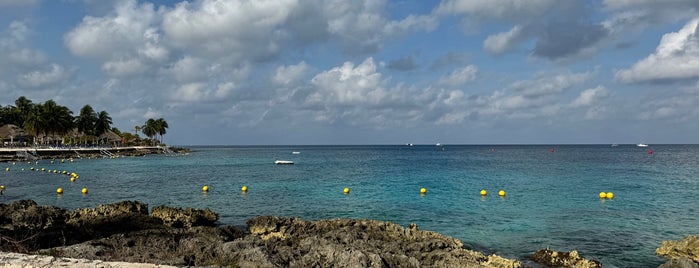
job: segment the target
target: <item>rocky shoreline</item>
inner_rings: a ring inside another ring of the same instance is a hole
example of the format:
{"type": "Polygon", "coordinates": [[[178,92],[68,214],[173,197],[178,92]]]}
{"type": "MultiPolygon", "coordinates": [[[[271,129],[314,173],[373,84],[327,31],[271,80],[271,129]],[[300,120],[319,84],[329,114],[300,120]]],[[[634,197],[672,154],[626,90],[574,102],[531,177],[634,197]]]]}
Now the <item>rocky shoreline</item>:
{"type": "MultiPolygon", "coordinates": [[[[394,223],[362,219],[335,219],[312,221],[286,217],[260,216],[248,220],[246,231],[234,226],[217,226],[218,214],[210,210],[188,209],[159,206],[149,209],[147,204],[136,201],[128,201],[71,211],[51,206],[40,206],[28,199],[8,204],[0,204],[0,252],[0,266],[67,266],[112,267],[209,266],[258,267],[466,267],[525,267],[531,263],[535,266],[548,267],[602,267],[598,261],[585,259],[576,252],[559,252],[546,249],[535,253],[530,260],[520,261],[466,249],[460,240],[434,232],[421,230],[415,225],[403,227],[394,223]],[[15,253],[34,254],[19,255],[15,253]]],[[[699,261],[699,238],[695,236],[684,242],[666,242],[657,253],[671,258],[667,265],[679,264],[684,266],[665,266],[670,267],[695,267],[699,261]]]]}

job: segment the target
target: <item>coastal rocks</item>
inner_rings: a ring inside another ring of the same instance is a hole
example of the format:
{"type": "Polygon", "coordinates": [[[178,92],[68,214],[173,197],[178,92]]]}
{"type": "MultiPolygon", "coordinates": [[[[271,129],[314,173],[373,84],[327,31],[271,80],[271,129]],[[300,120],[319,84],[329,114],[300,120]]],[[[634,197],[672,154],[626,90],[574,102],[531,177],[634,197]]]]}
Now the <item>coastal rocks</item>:
{"type": "Polygon", "coordinates": [[[66,210],[54,207],[38,206],[33,200],[22,200],[9,204],[0,204],[0,229],[17,231],[24,230],[45,230],[64,223],[66,216],[66,210]]]}
{"type": "Polygon", "coordinates": [[[189,208],[186,209],[163,206],[157,206],[152,209],[151,216],[162,220],[165,225],[178,228],[188,228],[194,226],[214,226],[219,217],[218,214],[208,209],[200,210],[189,208]]]}
{"type": "Polygon", "coordinates": [[[656,249],[656,255],[663,256],[669,259],[669,261],[661,267],[699,267],[699,235],[691,235],[693,236],[688,236],[679,241],[663,241],[660,247],[656,249]]]}
{"type": "Polygon", "coordinates": [[[531,256],[532,260],[540,264],[550,267],[559,267],[582,268],[600,268],[602,267],[599,261],[595,260],[588,260],[580,256],[577,251],[563,252],[556,251],[548,249],[544,249],[538,251],[531,256]]]}
{"type": "Polygon", "coordinates": [[[105,261],[143,262],[184,266],[197,266],[227,263],[232,263],[225,253],[221,252],[222,244],[244,236],[243,232],[235,227],[194,227],[189,229],[175,228],[145,230],[121,234],[117,234],[104,238],[73,245],[42,250],[38,253],[64,257],[98,259],[105,261]]]}
{"type": "MultiPolygon", "coordinates": [[[[488,267],[520,267],[519,261],[485,257],[482,253],[465,249],[460,240],[433,232],[418,230],[414,224],[411,228],[404,228],[394,223],[369,220],[342,219],[322,220],[313,222],[299,219],[266,216],[254,218],[248,221],[248,230],[254,238],[249,242],[256,243],[261,252],[268,254],[275,251],[275,255],[260,260],[273,263],[277,266],[289,266],[304,267],[313,266],[322,267],[340,264],[355,267],[418,267],[423,266],[446,267],[476,267],[488,264],[488,267]]],[[[248,259],[252,256],[246,255],[248,259]]]]}

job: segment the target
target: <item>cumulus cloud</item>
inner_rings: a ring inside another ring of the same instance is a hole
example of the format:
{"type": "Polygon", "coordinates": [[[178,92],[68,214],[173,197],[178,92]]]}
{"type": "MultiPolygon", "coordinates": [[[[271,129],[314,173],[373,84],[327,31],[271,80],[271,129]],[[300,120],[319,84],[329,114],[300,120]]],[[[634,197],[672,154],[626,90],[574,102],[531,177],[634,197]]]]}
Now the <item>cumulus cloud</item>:
{"type": "Polygon", "coordinates": [[[576,56],[582,53],[588,48],[592,47],[605,38],[609,36],[609,31],[600,24],[588,24],[577,22],[563,21],[565,22],[551,22],[540,32],[534,49],[532,53],[533,56],[554,60],[576,56]]]}
{"type": "Polygon", "coordinates": [[[492,54],[497,55],[503,54],[510,51],[520,42],[524,40],[527,36],[523,29],[522,25],[516,25],[509,31],[500,33],[492,35],[487,37],[483,44],[485,50],[492,54]]]}
{"type": "Polygon", "coordinates": [[[147,44],[157,45],[159,37],[156,33],[155,27],[159,21],[159,15],[154,9],[153,4],[148,3],[138,4],[135,0],[119,1],[113,12],[103,17],[96,17],[86,16],[76,28],[65,34],[65,44],[72,53],[77,56],[104,59],[110,59],[114,57],[135,56],[140,48],[148,52],[147,44]]]}
{"type": "Polygon", "coordinates": [[[341,67],[336,67],[318,74],[311,79],[311,84],[319,90],[308,97],[306,103],[312,106],[319,105],[334,104],[342,106],[372,103],[379,103],[382,98],[386,96],[385,92],[382,88],[382,75],[376,72],[376,67],[373,58],[369,58],[355,67],[353,63],[349,62],[345,62],[341,67]]]}
{"type": "Polygon", "coordinates": [[[410,15],[401,20],[395,21],[389,20],[383,15],[386,1],[365,0],[361,1],[352,1],[332,0],[334,1],[323,1],[323,15],[327,20],[327,30],[330,35],[341,39],[341,46],[348,51],[358,53],[363,53],[374,52],[380,49],[387,38],[399,36],[413,30],[424,30],[428,31],[433,29],[438,25],[435,17],[424,15],[410,15]]]}
{"type": "Polygon", "coordinates": [[[699,78],[699,19],[693,19],[677,32],[668,33],[663,36],[655,52],[644,59],[640,60],[627,69],[623,69],[616,72],[615,77],[619,80],[626,83],[657,81],[669,81],[699,78]]]}
{"type": "Polygon", "coordinates": [[[465,14],[487,18],[515,18],[535,16],[545,13],[550,7],[558,2],[554,0],[500,0],[496,1],[486,0],[445,0],[436,8],[435,12],[439,14],[465,14]]]}
{"type": "Polygon", "coordinates": [[[124,60],[118,60],[105,62],[102,66],[102,69],[111,76],[116,77],[122,77],[131,75],[140,74],[144,72],[148,69],[147,65],[138,59],[128,59],[124,60]]]}
{"type": "Polygon", "coordinates": [[[576,108],[581,107],[585,107],[590,106],[596,104],[601,100],[607,98],[609,94],[607,89],[603,86],[600,86],[593,88],[582,91],[576,99],[571,102],[571,107],[576,108]]]}
{"type": "Polygon", "coordinates": [[[637,7],[671,7],[675,6],[686,7],[692,7],[699,8],[699,2],[692,0],[667,0],[663,1],[647,0],[604,0],[603,3],[607,8],[612,9],[639,8],[637,7]]]}
{"type": "Polygon", "coordinates": [[[211,87],[205,83],[193,83],[185,84],[176,89],[175,93],[172,96],[172,100],[184,102],[209,102],[224,101],[231,93],[235,88],[235,84],[231,82],[224,82],[211,87]]]}
{"type": "Polygon", "coordinates": [[[437,84],[442,86],[453,87],[459,87],[464,85],[473,81],[477,78],[478,72],[478,68],[473,65],[468,65],[468,66],[456,69],[449,74],[440,78],[437,84]]]}
{"type": "Polygon", "coordinates": [[[304,77],[309,70],[310,66],[303,61],[295,65],[281,66],[277,67],[274,75],[272,78],[273,82],[280,85],[289,85],[299,81],[304,77]]]}
{"type": "Polygon", "coordinates": [[[60,84],[68,79],[72,75],[72,71],[65,68],[57,64],[52,64],[46,68],[41,70],[37,70],[27,73],[23,75],[19,78],[18,83],[23,86],[33,88],[45,87],[47,86],[60,84]]]}
{"type": "Polygon", "coordinates": [[[525,80],[516,82],[511,85],[512,88],[517,91],[525,97],[531,98],[559,94],[572,87],[587,81],[592,77],[592,73],[588,72],[584,72],[582,73],[547,74],[541,74],[532,80],[525,80]]]}

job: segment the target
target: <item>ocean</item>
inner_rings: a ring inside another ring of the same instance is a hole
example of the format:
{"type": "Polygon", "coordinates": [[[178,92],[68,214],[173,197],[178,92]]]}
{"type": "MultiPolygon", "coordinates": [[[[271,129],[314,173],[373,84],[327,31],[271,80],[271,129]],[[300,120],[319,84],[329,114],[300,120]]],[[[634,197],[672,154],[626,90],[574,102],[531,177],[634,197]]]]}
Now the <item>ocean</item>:
{"type": "Polygon", "coordinates": [[[42,205],[50,205],[72,209],[127,200],[139,200],[154,206],[163,205],[212,209],[220,214],[220,224],[243,226],[249,218],[261,215],[291,216],[311,220],[334,218],[366,218],[393,222],[406,226],[414,222],[423,230],[430,230],[458,238],[469,248],[512,258],[525,259],[537,250],[547,248],[563,251],[576,250],[586,258],[600,260],[605,267],[656,267],[665,260],[654,255],[663,240],[676,240],[699,232],[699,145],[655,145],[645,148],[629,145],[614,147],[607,145],[393,145],[371,146],[243,146],[191,147],[191,154],[184,156],[155,155],[106,159],[45,160],[38,162],[1,163],[0,184],[8,187],[0,202],[7,203],[23,199],[31,199],[42,205]],[[30,167],[79,173],[79,179],[72,183],[66,175],[30,170],[30,167]],[[614,199],[600,199],[599,192],[614,192],[614,199]],[[295,165],[275,165],[274,160],[292,160],[295,165]],[[58,187],[64,188],[64,195],[55,194],[58,187]],[[88,188],[89,194],[81,194],[81,188],[88,188]],[[497,196],[500,190],[507,192],[504,197],[497,196]],[[489,193],[485,196],[479,195],[483,188],[489,193]],[[201,189],[205,185],[210,189],[205,194],[201,189]],[[247,192],[241,192],[241,186],[247,186],[247,192]],[[349,194],[342,193],[347,186],[349,194]],[[425,187],[426,194],[419,193],[425,187]]]}

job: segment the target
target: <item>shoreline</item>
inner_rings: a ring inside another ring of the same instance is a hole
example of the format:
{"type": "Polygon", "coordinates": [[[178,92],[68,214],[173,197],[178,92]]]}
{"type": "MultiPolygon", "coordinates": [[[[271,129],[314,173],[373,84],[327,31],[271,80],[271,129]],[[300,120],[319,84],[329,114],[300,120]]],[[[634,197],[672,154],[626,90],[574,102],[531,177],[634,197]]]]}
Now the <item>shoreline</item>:
{"type": "Polygon", "coordinates": [[[188,149],[162,146],[136,146],[108,147],[24,147],[0,148],[0,162],[21,161],[28,161],[50,158],[74,158],[97,157],[104,157],[108,158],[112,157],[129,156],[141,156],[149,154],[175,154],[189,151],[188,149]]]}
{"type": "MultiPolygon", "coordinates": [[[[37,266],[80,265],[107,267],[157,267],[184,266],[327,267],[331,266],[372,267],[602,267],[599,261],[585,259],[575,251],[565,252],[543,249],[535,252],[527,259],[510,259],[469,249],[459,239],[431,231],[421,230],[414,223],[406,227],[390,222],[367,219],[350,219],[344,218],[310,221],[292,217],[258,216],[248,220],[244,230],[234,226],[222,226],[218,224],[219,215],[208,209],[200,209],[159,206],[149,208],[147,204],[137,201],[126,201],[89,208],[70,210],[52,206],[40,206],[32,200],[22,200],[9,204],[0,203],[0,266],[37,266]]],[[[668,263],[699,264],[699,259],[693,259],[694,253],[699,253],[699,236],[687,236],[683,241],[664,241],[656,253],[669,259],[668,263]]]]}

